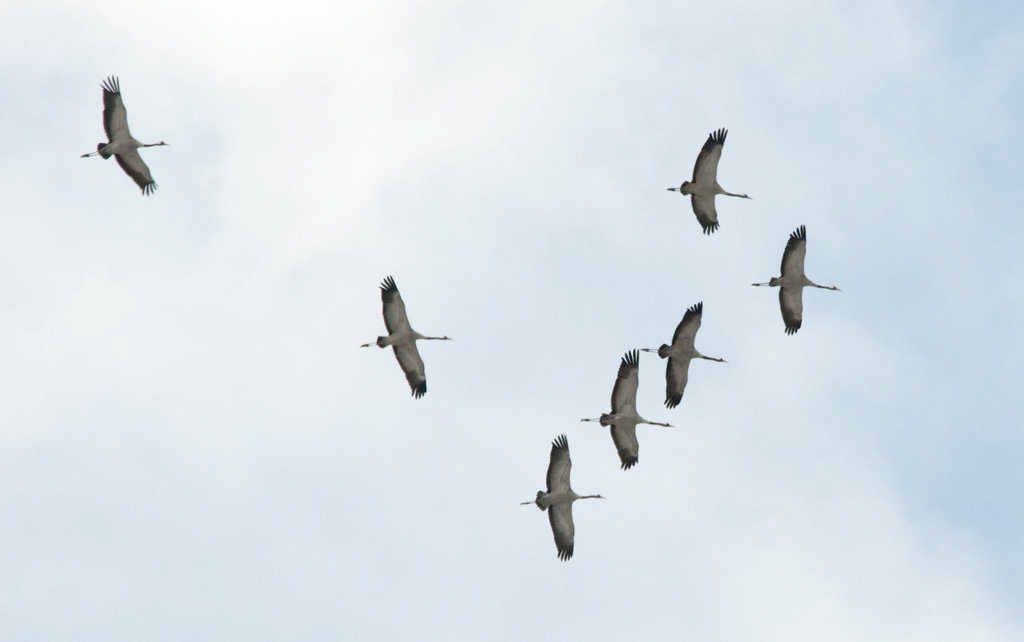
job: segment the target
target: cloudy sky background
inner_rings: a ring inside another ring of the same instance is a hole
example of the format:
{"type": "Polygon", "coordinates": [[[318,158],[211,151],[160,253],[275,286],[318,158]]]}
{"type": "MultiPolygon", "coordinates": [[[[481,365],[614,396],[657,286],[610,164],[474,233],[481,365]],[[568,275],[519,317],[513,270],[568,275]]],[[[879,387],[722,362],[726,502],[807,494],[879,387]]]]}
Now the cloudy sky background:
{"type": "Polygon", "coordinates": [[[0,14],[0,639],[30,641],[625,639],[1012,641],[1024,636],[1024,507],[1021,297],[1024,10],[1015,3],[920,2],[524,3],[253,3],[9,2],[0,14]],[[666,342],[688,305],[705,302],[697,348],[730,363],[696,362],[681,406],[664,409],[664,362],[642,355],[639,412],[677,428],[641,427],[639,466],[623,473],[606,429],[577,421],[604,412],[622,353],[666,342]],[[100,81],[118,74],[134,136],[171,145],[142,152],[161,189],[147,199],[113,161],[77,158],[103,140],[100,81]],[[383,332],[378,283],[394,274],[415,329],[456,339],[422,344],[430,393],[415,401],[391,353],[356,347],[383,332]],[[608,498],[575,504],[576,557],[559,563],[545,514],[520,504],[542,487],[552,438],[569,438],[575,490],[608,498]],[[721,230],[704,237],[686,199],[665,190],[686,178],[710,130],[729,128],[719,182],[754,199],[718,199],[721,230]],[[785,336],[776,291],[749,286],[776,275],[787,236],[801,223],[808,227],[807,275],[842,292],[807,291],[802,331],[785,336]]]}

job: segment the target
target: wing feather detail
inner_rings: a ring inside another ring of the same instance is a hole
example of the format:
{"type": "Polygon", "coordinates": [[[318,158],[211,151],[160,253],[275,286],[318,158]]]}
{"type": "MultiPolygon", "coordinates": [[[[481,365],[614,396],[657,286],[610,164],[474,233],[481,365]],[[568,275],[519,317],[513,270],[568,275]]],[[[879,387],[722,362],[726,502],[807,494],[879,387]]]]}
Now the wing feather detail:
{"type": "Polygon", "coordinates": [[[803,224],[790,235],[784,252],[780,268],[782,276],[800,276],[804,274],[804,262],[806,251],[806,229],[803,224]]]}
{"type": "Polygon", "coordinates": [[[636,428],[635,424],[621,426],[616,424],[611,427],[611,435],[619,456],[621,463],[621,469],[627,470],[634,466],[638,461],[638,453],[639,445],[636,436],[636,428]]]}
{"type": "Polygon", "coordinates": [[[548,510],[549,519],[560,560],[567,561],[572,558],[574,545],[574,527],[572,515],[572,502],[562,504],[552,505],[548,510]]]}
{"type": "Polygon", "coordinates": [[[141,188],[143,195],[150,195],[158,187],[152,177],[148,167],[141,158],[136,149],[130,149],[115,154],[115,158],[118,164],[127,175],[132,178],[137,185],[141,188]]]}
{"type": "Polygon", "coordinates": [[[779,297],[781,313],[786,327],[786,334],[791,335],[796,333],[800,328],[802,324],[802,297],[803,287],[780,287],[779,297]]]}
{"type": "Polygon", "coordinates": [[[727,134],[725,127],[711,133],[701,150],[695,163],[693,178],[693,183],[713,184],[716,180],[718,165],[727,134]]]}
{"type": "Polygon", "coordinates": [[[611,402],[612,414],[619,413],[631,408],[635,408],[635,401],[638,384],[639,350],[633,350],[626,353],[621,361],[616,381],[613,387],[611,402]]]}
{"type": "Polygon", "coordinates": [[[553,440],[546,480],[548,493],[571,490],[570,484],[571,460],[567,440],[564,434],[553,440]]]}

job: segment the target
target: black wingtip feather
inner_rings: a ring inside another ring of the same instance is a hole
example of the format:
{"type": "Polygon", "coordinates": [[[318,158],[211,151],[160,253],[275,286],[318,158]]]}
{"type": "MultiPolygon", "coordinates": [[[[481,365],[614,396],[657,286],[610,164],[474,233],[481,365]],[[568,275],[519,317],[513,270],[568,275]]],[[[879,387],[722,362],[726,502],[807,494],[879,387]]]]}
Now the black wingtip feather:
{"type": "Polygon", "coordinates": [[[725,140],[727,135],[727,129],[723,128],[719,128],[721,129],[712,132],[709,137],[714,143],[724,145],[725,140]]]}
{"type": "Polygon", "coordinates": [[[713,222],[706,225],[702,225],[703,233],[710,236],[713,233],[719,228],[719,222],[713,222]]]}
{"type": "Polygon", "coordinates": [[[688,309],[688,312],[699,315],[702,315],[702,311],[703,307],[702,301],[695,304],[688,309]]]}
{"type": "Polygon", "coordinates": [[[677,396],[667,397],[665,401],[665,405],[667,409],[672,409],[678,406],[681,401],[682,395],[677,396]]]}
{"type": "Polygon", "coordinates": [[[114,76],[110,76],[106,79],[105,79],[101,85],[102,88],[105,92],[113,94],[120,94],[119,82],[118,77],[114,76]]]}
{"type": "Polygon", "coordinates": [[[801,225],[791,234],[791,238],[795,240],[806,240],[806,229],[805,225],[801,225]]]}
{"type": "Polygon", "coordinates": [[[552,442],[553,449],[568,449],[568,444],[566,436],[563,434],[558,437],[552,442]]]}
{"type": "Polygon", "coordinates": [[[621,468],[623,470],[627,470],[631,468],[636,465],[638,461],[638,457],[628,457],[622,459],[621,468]]]}
{"type": "Polygon", "coordinates": [[[567,546],[558,550],[558,556],[561,561],[567,561],[571,559],[573,554],[573,545],[571,544],[567,546]]]}
{"type": "Polygon", "coordinates": [[[419,384],[411,387],[412,396],[418,399],[424,396],[427,392],[427,388],[426,381],[424,381],[419,384]]]}
{"type": "Polygon", "coordinates": [[[398,292],[398,290],[393,277],[389,275],[385,277],[380,286],[380,289],[385,292],[392,291],[398,292]]]}
{"type": "Polygon", "coordinates": [[[622,365],[626,366],[639,367],[639,349],[635,349],[626,353],[625,354],[622,359],[622,365]]]}

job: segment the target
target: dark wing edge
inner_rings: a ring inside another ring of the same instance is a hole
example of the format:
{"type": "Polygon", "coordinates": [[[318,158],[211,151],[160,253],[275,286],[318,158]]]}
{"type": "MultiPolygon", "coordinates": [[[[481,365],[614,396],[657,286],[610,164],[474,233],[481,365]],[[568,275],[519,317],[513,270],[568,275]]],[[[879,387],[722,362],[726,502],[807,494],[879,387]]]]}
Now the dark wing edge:
{"type": "Polygon", "coordinates": [[[118,77],[110,76],[102,82],[104,110],[103,117],[104,129],[108,139],[108,142],[113,140],[112,130],[114,129],[114,118],[118,116],[127,132],[127,120],[126,113],[121,96],[118,77]],[[120,114],[116,114],[119,110],[120,114]]]}
{"type": "Polygon", "coordinates": [[[637,464],[639,446],[635,432],[635,426],[630,430],[617,426],[612,426],[610,430],[612,438],[621,462],[621,470],[628,470],[637,464]]]}
{"type": "Polygon", "coordinates": [[[397,293],[398,289],[392,276],[388,274],[382,281],[380,288],[382,292],[382,301],[385,294],[389,292],[393,291],[397,293]]]}
{"type": "Polygon", "coordinates": [[[786,275],[785,267],[788,259],[795,252],[797,252],[802,244],[806,252],[806,230],[805,225],[801,225],[789,236],[780,267],[780,275],[786,275]]]}
{"type": "Polygon", "coordinates": [[[788,335],[793,335],[802,327],[802,294],[803,288],[799,287],[791,289],[780,287],[779,297],[781,314],[785,325],[785,333],[788,335]]]}
{"type": "Polygon", "coordinates": [[[392,345],[392,349],[405,375],[411,390],[412,396],[418,399],[425,395],[427,390],[424,366],[414,342],[392,345]]]}
{"type": "Polygon", "coordinates": [[[710,235],[719,229],[720,225],[718,221],[714,196],[703,196],[695,194],[691,196],[691,205],[694,213],[705,235],[710,235]]]}
{"type": "Polygon", "coordinates": [[[380,287],[381,291],[382,309],[385,325],[389,335],[410,328],[404,302],[392,276],[386,276],[380,287]]]}
{"type": "Polygon", "coordinates": [[[678,325],[673,335],[672,342],[674,346],[679,341],[681,336],[688,330],[691,324],[695,323],[696,327],[693,332],[690,342],[691,349],[695,340],[695,336],[701,325],[703,306],[701,301],[687,309],[682,319],[678,325]]]}
{"type": "Polygon", "coordinates": [[[620,405],[616,403],[616,399],[622,396],[628,396],[628,391],[627,386],[632,386],[635,396],[635,389],[638,384],[639,350],[635,349],[628,352],[622,357],[613,389],[611,399],[612,413],[620,411],[620,405]]]}
{"type": "Polygon", "coordinates": [[[546,480],[548,492],[556,490],[568,490],[570,486],[571,460],[566,436],[562,434],[552,442],[549,464],[546,480]]]}
{"type": "Polygon", "coordinates": [[[700,175],[705,168],[701,166],[709,162],[713,167],[707,167],[707,172],[713,175],[711,177],[713,181],[717,172],[717,167],[725,140],[727,133],[726,128],[721,128],[710,133],[698,156],[694,167],[693,178],[693,182],[698,182],[700,175]]]}
{"type": "Polygon", "coordinates": [[[572,518],[572,503],[551,505],[548,510],[550,524],[560,560],[567,561],[572,558],[574,546],[574,526],[572,518]]]}
{"type": "Polygon", "coordinates": [[[147,196],[151,194],[156,190],[157,186],[144,162],[135,149],[130,151],[115,155],[116,161],[125,173],[141,188],[142,194],[147,196]],[[136,160],[141,167],[136,167],[131,164],[136,160]]]}
{"type": "Polygon", "coordinates": [[[666,369],[666,397],[665,404],[666,408],[671,409],[677,407],[683,397],[688,378],[688,373],[689,359],[681,360],[669,357],[666,369]]]}

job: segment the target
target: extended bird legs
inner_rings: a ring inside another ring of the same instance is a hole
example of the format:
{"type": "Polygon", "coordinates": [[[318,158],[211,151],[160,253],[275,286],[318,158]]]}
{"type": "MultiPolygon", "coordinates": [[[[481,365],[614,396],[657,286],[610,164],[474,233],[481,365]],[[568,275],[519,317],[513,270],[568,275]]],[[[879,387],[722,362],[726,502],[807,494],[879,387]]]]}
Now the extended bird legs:
{"type": "MultiPolygon", "coordinates": [[[[704,359],[718,362],[727,363],[727,361],[722,358],[716,358],[703,355],[699,353],[695,353],[692,358],[700,358],[704,359]]],[[[660,357],[659,349],[640,349],[641,351],[658,354],[660,357]]]]}

